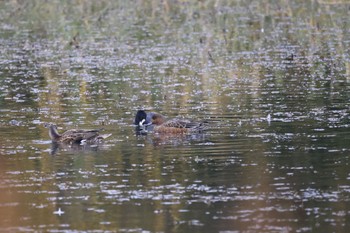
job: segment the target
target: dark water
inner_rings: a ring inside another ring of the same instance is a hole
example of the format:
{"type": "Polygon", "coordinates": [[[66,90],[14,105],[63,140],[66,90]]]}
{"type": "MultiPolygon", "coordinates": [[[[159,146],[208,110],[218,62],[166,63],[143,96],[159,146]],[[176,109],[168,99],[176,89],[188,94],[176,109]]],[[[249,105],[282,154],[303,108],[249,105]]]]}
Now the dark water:
{"type": "Polygon", "coordinates": [[[6,2],[0,3],[0,152],[0,231],[26,231],[60,232],[65,231],[116,232],[348,232],[350,221],[350,146],[349,141],[350,107],[349,6],[346,2],[318,1],[270,4],[266,1],[235,1],[226,5],[218,1],[185,2],[177,3],[171,1],[133,2],[83,1],[63,4],[26,1],[26,3],[6,2]],[[204,133],[187,135],[136,135],[132,124],[134,115],[139,108],[157,111],[169,117],[181,116],[209,121],[210,129],[204,133]],[[113,134],[102,144],[53,149],[44,123],[55,122],[61,131],[73,128],[104,128],[104,132],[113,134]]]}

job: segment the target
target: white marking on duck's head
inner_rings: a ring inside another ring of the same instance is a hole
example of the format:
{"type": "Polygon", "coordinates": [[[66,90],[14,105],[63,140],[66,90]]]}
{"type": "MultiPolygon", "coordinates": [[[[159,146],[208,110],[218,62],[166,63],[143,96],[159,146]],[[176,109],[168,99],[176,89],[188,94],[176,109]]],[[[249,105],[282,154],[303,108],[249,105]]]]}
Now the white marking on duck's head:
{"type": "Polygon", "coordinates": [[[142,124],[147,120],[145,119],[144,119],[140,121],[139,124],[140,127],[144,125],[142,124]]]}

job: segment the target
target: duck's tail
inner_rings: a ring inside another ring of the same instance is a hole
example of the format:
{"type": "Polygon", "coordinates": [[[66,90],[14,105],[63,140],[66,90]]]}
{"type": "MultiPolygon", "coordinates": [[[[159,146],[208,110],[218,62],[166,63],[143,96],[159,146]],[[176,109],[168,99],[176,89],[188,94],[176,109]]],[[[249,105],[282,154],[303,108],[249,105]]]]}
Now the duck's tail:
{"type": "Polygon", "coordinates": [[[100,140],[101,139],[105,139],[111,136],[113,134],[101,134],[103,135],[99,135],[100,140]]]}
{"type": "Polygon", "coordinates": [[[194,126],[191,127],[191,131],[194,132],[201,132],[205,131],[209,129],[209,122],[205,121],[201,122],[198,122],[192,125],[194,126]]]}

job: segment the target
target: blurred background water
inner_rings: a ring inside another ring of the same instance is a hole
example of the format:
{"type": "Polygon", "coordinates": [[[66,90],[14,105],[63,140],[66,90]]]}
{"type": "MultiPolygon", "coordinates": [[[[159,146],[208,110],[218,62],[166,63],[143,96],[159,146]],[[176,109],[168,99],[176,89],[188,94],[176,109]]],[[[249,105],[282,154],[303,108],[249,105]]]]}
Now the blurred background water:
{"type": "Polygon", "coordinates": [[[163,0],[113,1],[4,1],[0,2],[0,231],[92,232],[347,232],[350,222],[349,122],[350,42],[349,2],[328,0],[308,1],[222,1],[218,0],[188,1],[163,0]],[[181,116],[210,122],[210,128],[206,133],[187,135],[136,135],[132,124],[135,113],[140,108],[159,112],[169,117],[181,116]],[[113,135],[100,145],[66,146],[53,150],[45,123],[55,122],[61,131],[74,128],[102,128],[113,135]]]}

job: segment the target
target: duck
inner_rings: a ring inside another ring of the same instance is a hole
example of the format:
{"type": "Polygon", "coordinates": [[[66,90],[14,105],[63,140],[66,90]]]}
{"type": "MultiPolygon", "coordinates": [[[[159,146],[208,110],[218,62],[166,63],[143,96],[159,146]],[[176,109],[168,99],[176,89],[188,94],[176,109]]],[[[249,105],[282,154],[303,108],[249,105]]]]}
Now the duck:
{"type": "Polygon", "coordinates": [[[207,122],[203,121],[204,122],[197,122],[186,119],[175,118],[167,121],[166,117],[161,114],[155,112],[151,112],[147,113],[143,110],[138,110],[136,114],[134,124],[141,128],[147,128],[152,127],[152,130],[157,133],[196,133],[201,132],[207,129],[207,122]]]}
{"type": "Polygon", "coordinates": [[[138,110],[135,117],[134,124],[135,125],[142,127],[151,125],[152,123],[152,116],[156,113],[150,112],[152,113],[147,113],[143,110],[138,110]]]}
{"type": "Polygon", "coordinates": [[[61,134],[58,133],[57,126],[54,124],[48,124],[47,126],[49,129],[49,135],[52,141],[53,142],[60,143],[58,142],[69,144],[95,143],[99,142],[102,140],[107,138],[113,134],[106,134],[100,135],[99,132],[104,129],[100,129],[87,130],[79,129],[72,129],[65,132],[61,134]]]}

